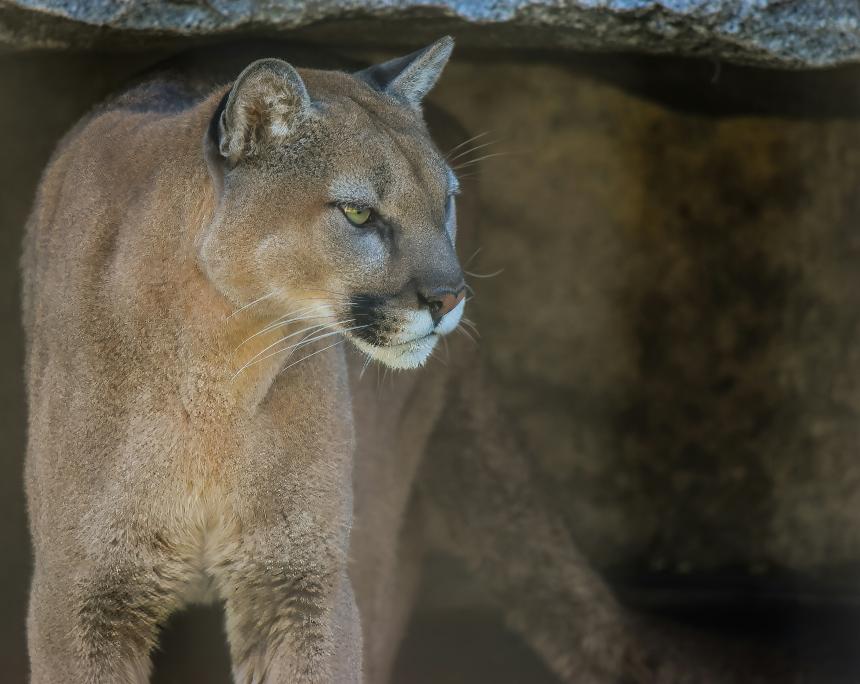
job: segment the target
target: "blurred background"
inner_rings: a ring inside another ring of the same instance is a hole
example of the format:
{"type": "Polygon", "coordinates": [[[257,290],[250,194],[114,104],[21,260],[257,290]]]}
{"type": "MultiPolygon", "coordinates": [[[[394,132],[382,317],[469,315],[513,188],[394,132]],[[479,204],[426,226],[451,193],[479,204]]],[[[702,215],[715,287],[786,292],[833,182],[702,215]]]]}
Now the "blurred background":
{"type": "MultiPolygon", "coordinates": [[[[25,428],[18,278],[19,243],[38,177],[59,137],[94,104],[132,77],[169,56],[189,51],[204,61],[240,42],[308,66],[358,63],[410,51],[447,32],[459,41],[455,57],[429,99],[461,137],[483,134],[488,147],[464,160],[462,191],[477,200],[476,219],[459,230],[477,232],[482,249],[468,269],[497,276],[477,280],[472,312],[481,330],[480,344],[542,477],[544,494],[564,510],[572,536],[629,606],[721,632],[781,645],[823,682],[860,682],[860,261],[860,8],[855,2],[689,2],[512,0],[276,3],[251,0],[121,1],[0,0],[0,298],[2,365],[0,432],[0,671],[9,683],[27,679],[24,622],[30,562],[22,479],[25,428]]],[[[447,558],[429,558],[422,599],[394,673],[397,682],[552,682],[540,662],[500,623],[477,582],[447,558]]],[[[156,657],[156,682],[229,681],[219,613],[212,607],[176,616],[156,657]]]]}

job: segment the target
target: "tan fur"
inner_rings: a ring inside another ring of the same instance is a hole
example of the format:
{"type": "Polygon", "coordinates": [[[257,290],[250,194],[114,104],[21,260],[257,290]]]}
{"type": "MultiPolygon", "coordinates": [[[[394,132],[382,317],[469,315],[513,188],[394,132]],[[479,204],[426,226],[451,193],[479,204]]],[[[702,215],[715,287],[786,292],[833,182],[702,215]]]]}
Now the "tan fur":
{"type": "Polygon", "coordinates": [[[452,341],[449,363],[403,374],[380,386],[373,368],[363,378],[364,353],[340,345],[338,331],[289,354],[284,351],[309,324],[349,320],[356,296],[375,296],[385,323],[373,342],[353,340],[387,362],[415,365],[424,359],[408,345],[394,356],[383,348],[423,317],[432,288],[456,288],[461,276],[445,207],[451,187],[446,164],[427,134],[418,105],[444,65],[451,43],[443,41],[399,64],[388,91],[372,79],[333,72],[301,71],[271,61],[250,67],[231,89],[162,98],[153,82],[111,102],[67,135],[44,175],[28,229],[23,260],[28,393],[30,412],[27,485],[35,560],[28,629],[33,682],[145,682],[159,627],[169,615],[191,601],[223,599],[235,678],[240,682],[385,682],[411,606],[423,551],[437,541],[467,562],[500,600],[510,621],[567,682],[721,681],[682,676],[674,665],[655,664],[606,588],[577,553],[561,524],[534,491],[527,460],[496,410],[474,353],[452,341]],[[365,191],[371,180],[386,190],[373,206],[392,221],[394,237],[354,229],[334,205],[331,191],[365,191]],[[289,313],[309,308],[317,318],[265,329],[289,313]],[[226,92],[230,94],[213,140],[210,125],[226,92]]]}

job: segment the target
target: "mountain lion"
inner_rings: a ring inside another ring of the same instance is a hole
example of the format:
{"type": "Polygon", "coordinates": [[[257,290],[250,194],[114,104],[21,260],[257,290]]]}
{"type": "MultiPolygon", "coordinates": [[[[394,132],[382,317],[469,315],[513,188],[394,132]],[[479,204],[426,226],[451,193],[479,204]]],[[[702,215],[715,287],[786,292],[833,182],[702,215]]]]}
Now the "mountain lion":
{"type": "Polygon", "coordinates": [[[234,675],[238,682],[383,682],[388,676],[410,610],[423,550],[437,541],[466,561],[500,600],[510,622],[561,677],[570,682],[683,681],[671,660],[650,652],[531,484],[528,462],[497,413],[473,349],[452,338],[447,368],[439,363],[396,376],[382,387],[363,368],[373,360],[395,370],[420,367],[462,320],[466,288],[455,251],[457,178],[429,137],[420,106],[450,56],[452,40],[447,37],[418,52],[356,73],[296,69],[276,58],[250,64],[231,86],[205,92],[190,83],[156,78],[114,99],[81,122],[61,143],[42,179],[28,228],[23,259],[29,426],[26,478],[35,562],[27,629],[33,682],[146,682],[159,629],[170,614],[192,601],[223,600],[234,675]]]}

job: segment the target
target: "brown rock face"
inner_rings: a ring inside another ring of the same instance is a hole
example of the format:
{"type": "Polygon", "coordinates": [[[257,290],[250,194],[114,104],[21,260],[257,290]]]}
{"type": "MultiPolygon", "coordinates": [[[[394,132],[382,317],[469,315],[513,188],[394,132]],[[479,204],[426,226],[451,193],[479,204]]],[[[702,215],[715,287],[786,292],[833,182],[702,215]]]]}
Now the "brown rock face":
{"type": "Polygon", "coordinates": [[[357,44],[368,46],[426,43],[444,33],[456,33],[462,45],[567,50],[623,51],[708,57],[764,65],[796,67],[832,66],[860,60],[860,8],[854,0],[787,0],[755,2],[744,0],[573,0],[319,0],[312,2],[269,2],[262,0],[0,0],[0,45],[15,49],[44,48],[128,48],[248,35],[279,35],[294,42],[296,38],[320,40],[332,45],[357,44]]]}
{"type": "Polygon", "coordinates": [[[442,84],[436,99],[474,130],[499,141],[474,153],[503,153],[481,163],[481,250],[469,270],[504,273],[486,280],[472,279],[478,293],[472,312],[480,321],[483,347],[506,384],[505,402],[519,419],[555,496],[563,503],[576,536],[600,565],[693,573],[735,567],[757,574],[771,570],[819,571],[860,560],[860,461],[860,228],[860,124],[855,120],[733,116],[720,118],[681,113],[647,103],[555,65],[457,64],[442,84]]]}

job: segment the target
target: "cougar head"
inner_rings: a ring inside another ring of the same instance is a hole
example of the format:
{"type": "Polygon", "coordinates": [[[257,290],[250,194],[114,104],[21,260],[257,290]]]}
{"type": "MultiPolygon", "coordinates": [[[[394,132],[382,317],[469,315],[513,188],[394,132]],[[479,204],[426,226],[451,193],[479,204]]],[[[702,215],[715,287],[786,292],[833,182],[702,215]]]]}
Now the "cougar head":
{"type": "Polygon", "coordinates": [[[438,79],[454,45],[447,36],[418,52],[352,74],[329,71],[297,70],[280,59],[263,59],[248,66],[225,94],[213,117],[207,140],[207,158],[218,196],[218,209],[200,240],[199,257],[208,278],[237,308],[263,297],[283,320],[301,320],[315,336],[343,334],[365,354],[393,368],[411,368],[424,364],[440,338],[458,327],[465,304],[463,274],[455,251],[457,178],[432,141],[422,117],[421,101],[438,79]]]}

